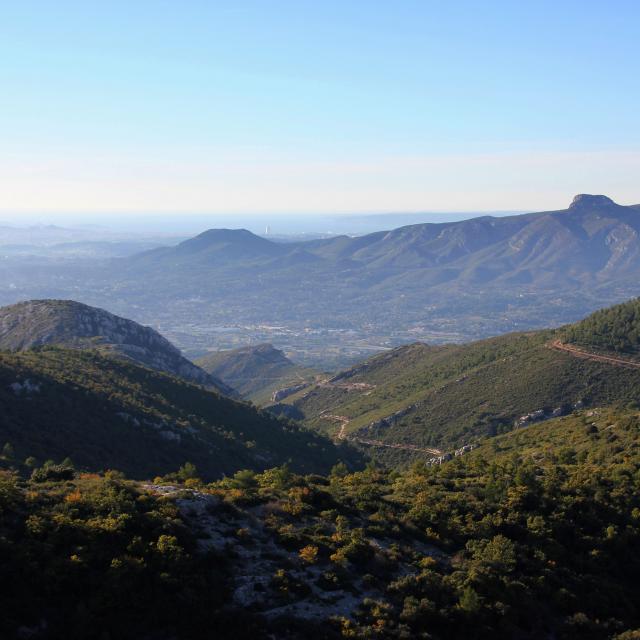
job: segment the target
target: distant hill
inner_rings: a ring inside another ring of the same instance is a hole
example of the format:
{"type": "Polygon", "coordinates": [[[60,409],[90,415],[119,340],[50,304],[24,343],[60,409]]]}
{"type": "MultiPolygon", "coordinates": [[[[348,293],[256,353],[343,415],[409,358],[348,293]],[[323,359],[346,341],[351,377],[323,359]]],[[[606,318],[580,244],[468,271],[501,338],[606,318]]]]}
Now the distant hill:
{"type": "Polygon", "coordinates": [[[282,245],[269,241],[243,229],[211,229],[180,243],[174,247],[166,247],[154,249],[140,254],[131,259],[136,265],[155,264],[165,262],[175,267],[199,264],[213,264],[223,266],[229,262],[262,260],[269,259],[282,255],[282,245]]]}
{"type": "Polygon", "coordinates": [[[280,350],[275,348],[270,344],[258,344],[235,349],[211,353],[195,361],[204,370],[220,379],[235,389],[244,397],[263,403],[269,401],[274,391],[305,382],[313,378],[313,372],[294,363],[280,350]]]}
{"type": "MultiPolygon", "coordinates": [[[[308,424],[332,434],[390,444],[436,447],[446,451],[473,442],[486,435],[494,435],[553,416],[566,414],[575,407],[636,402],[640,399],[640,368],[631,368],[583,358],[552,348],[553,342],[572,332],[573,326],[557,330],[511,334],[467,344],[435,347],[419,343],[401,347],[369,359],[327,381],[303,390],[285,400],[303,413],[308,424]]],[[[377,456],[392,460],[400,459],[407,451],[370,447],[377,456]]]]}
{"type": "Polygon", "coordinates": [[[84,349],[88,348],[97,349],[104,353],[126,358],[154,369],[176,375],[192,382],[214,388],[224,394],[234,395],[234,390],[215,377],[207,373],[183,357],[178,349],[153,329],[114,315],[104,310],[92,307],[70,300],[34,300],[0,308],[0,350],[22,351],[45,345],[55,345],[84,349]]]}
{"type": "Polygon", "coordinates": [[[269,414],[166,374],[154,371],[123,359],[108,357],[94,351],[46,347],[40,350],[0,354],[0,443],[10,442],[18,459],[34,455],[41,463],[48,459],[59,461],[69,455],[79,468],[94,470],[118,469],[135,478],[149,478],[175,470],[188,461],[196,465],[203,478],[215,479],[243,468],[260,469],[289,462],[292,468],[307,472],[326,472],[343,456],[350,457],[347,449],[340,450],[324,437],[278,420],[269,414]]]}

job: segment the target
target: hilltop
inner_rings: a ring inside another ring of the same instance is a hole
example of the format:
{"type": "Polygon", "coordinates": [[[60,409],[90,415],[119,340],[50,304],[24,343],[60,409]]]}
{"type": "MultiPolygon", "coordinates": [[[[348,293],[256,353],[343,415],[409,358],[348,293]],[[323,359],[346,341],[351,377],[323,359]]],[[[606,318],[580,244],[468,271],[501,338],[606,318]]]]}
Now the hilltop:
{"type": "Polygon", "coordinates": [[[174,268],[196,263],[203,264],[218,264],[222,266],[230,262],[260,259],[267,259],[280,255],[280,245],[271,242],[256,235],[245,229],[210,229],[192,238],[179,243],[176,247],[162,247],[145,252],[130,259],[142,267],[146,263],[156,263],[163,262],[170,263],[174,268]]]}
{"type": "Polygon", "coordinates": [[[94,470],[118,469],[135,478],[149,478],[176,470],[188,461],[196,465],[203,477],[213,479],[241,468],[260,469],[289,462],[293,468],[308,471],[326,471],[344,455],[349,458],[348,449],[341,448],[342,453],[326,438],[276,418],[245,403],[238,402],[175,377],[139,366],[131,361],[104,356],[98,352],[51,347],[33,351],[0,354],[0,442],[11,443],[19,460],[33,455],[41,462],[50,459],[58,461],[69,456],[79,468],[94,470]]]}
{"type": "Polygon", "coordinates": [[[176,375],[195,383],[214,388],[225,395],[234,395],[234,390],[215,377],[207,373],[183,357],[178,349],[152,328],[143,326],[133,321],[119,317],[103,310],[70,300],[32,300],[0,308],[0,350],[13,351],[23,351],[47,345],[53,345],[82,349],[96,349],[103,353],[125,358],[156,370],[176,375]]]}
{"type": "Polygon", "coordinates": [[[244,397],[259,403],[265,403],[272,399],[273,393],[280,389],[305,383],[313,377],[313,372],[292,362],[283,351],[275,348],[270,344],[259,344],[218,352],[213,352],[196,360],[196,364],[209,373],[214,375],[236,390],[244,397]]]}

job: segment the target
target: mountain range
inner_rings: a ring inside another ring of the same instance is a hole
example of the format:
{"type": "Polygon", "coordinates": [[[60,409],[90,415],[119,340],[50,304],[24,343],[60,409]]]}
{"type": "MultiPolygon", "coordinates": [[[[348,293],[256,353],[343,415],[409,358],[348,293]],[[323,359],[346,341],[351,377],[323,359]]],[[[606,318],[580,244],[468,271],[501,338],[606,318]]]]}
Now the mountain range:
{"type": "Polygon", "coordinates": [[[580,194],[563,210],[502,216],[484,216],[456,222],[415,224],[355,237],[346,235],[309,241],[277,242],[241,229],[211,229],[178,244],[109,260],[7,259],[0,264],[0,303],[33,298],[74,298],[158,328],[192,358],[252,343],[268,342],[292,355],[301,365],[327,369],[358,360],[375,351],[419,340],[431,343],[462,342],[515,331],[557,326],[572,322],[601,307],[625,300],[640,294],[640,205],[622,206],[603,195],[580,194]]]}
{"type": "Polygon", "coordinates": [[[567,210],[502,217],[487,216],[459,222],[434,224],[419,224],[357,237],[341,236],[324,240],[290,243],[275,243],[244,230],[209,230],[174,247],[154,250],[129,258],[129,263],[139,268],[168,267],[175,269],[189,269],[193,267],[232,269],[239,266],[250,271],[255,268],[273,271],[297,266],[339,269],[349,278],[367,270],[366,286],[388,284],[395,286],[395,276],[420,270],[421,286],[501,282],[521,284],[558,285],[593,283],[628,277],[640,270],[640,206],[620,206],[606,196],[581,194],[575,197],[567,210]]]}
{"type": "MultiPolygon", "coordinates": [[[[245,324],[285,326],[290,332],[287,349],[305,351],[313,338],[313,331],[324,331],[322,345],[344,347],[363,343],[359,353],[366,353],[367,340],[381,346],[409,342],[411,335],[430,341],[462,341],[515,330],[558,325],[573,321],[606,304],[612,304],[637,295],[640,276],[640,206],[620,206],[604,195],[577,195],[566,210],[496,217],[486,216],[458,222],[434,224],[418,224],[356,237],[343,236],[304,242],[277,243],[243,230],[210,230],[176,246],[156,249],[114,262],[112,269],[120,302],[130,294],[148,318],[158,318],[173,326],[197,318],[197,326],[245,324]]],[[[221,337],[212,333],[208,347],[215,347],[221,337]]]]}

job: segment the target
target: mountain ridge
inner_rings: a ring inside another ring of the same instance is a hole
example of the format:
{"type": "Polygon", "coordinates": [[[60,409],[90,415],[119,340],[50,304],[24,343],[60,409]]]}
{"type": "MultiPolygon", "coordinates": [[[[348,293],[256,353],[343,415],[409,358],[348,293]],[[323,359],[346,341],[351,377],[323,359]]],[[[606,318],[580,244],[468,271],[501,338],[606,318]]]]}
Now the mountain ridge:
{"type": "MultiPolygon", "coordinates": [[[[155,249],[137,255],[146,256],[198,253],[214,249],[243,248],[247,253],[225,253],[226,258],[244,257],[249,254],[251,248],[260,248],[254,255],[283,256],[300,249],[326,257],[365,256],[364,250],[379,242],[388,243],[398,237],[416,244],[441,240],[441,246],[452,234],[459,241],[459,230],[467,227],[473,232],[494,230],[502,232],[496,239],[503,240],[503,235],[514,230],[518,231],[528,224],[540,218],[556,219],[569,216],[611,213],[625,217],[636,212],[640,205],[619,205],[605,195],[577,194],[566,209],[503,216],[481,216],[453,222],[429,223],[419,223],[357,236],[339,235],[332,238],[284,243],[276,243],[244,229],[209,229],[171,248],[155,249]]],[[[478,247],[484,244],[478,236],[470,234],[464,239],[473,239],[478,247]]],[[[636,217],[632,215],[633,222],[637,222],[636,217]]],[[[445,253],[446,257],[455,259],[455,255],[450,257],[445,253]]]]}
{"type": "Polygon", "coordinates": [[[301,362],[324,370],[365,356],[373,350],[415,341],[462,342],[510,332],[558,326],[580,319],[599,307],[640,295],[640,205],[622,206],[603,195],[579,194],[565,209],[501,216],[483,216],[455,222],[415,224],[356,237],[338,236],[327,239],[278,243],[243,230],[209,230],[177,246],[157,249],[88,266],[35,266],[33,277],[7,270],[7,281],[15,285],[0,292],[6,302],[28,297],[75,297],[154,326],[161,326],[189,354],[232,348],[240,342],[273,341],[298,354],[301,362]],[[229,340],[229,328],[237,335],[229,340]]]}
{"type": "MultiPolygon", "coordinates": [[[[567,209],[499,217],[487,216],[454,222],[416,224],[354,237],[342,236],[326,239],[286,243],[273,242],[244,230],[209,230],[172,248],[149,251],[116,263],[131,276],[155,278],[163,268],[174,268],[182,290],[205,291],[219,287],[204,282],[205,273],[214,274],[256,295],[260,299],[282,287],[293,287],[306,301],[307,295],[299,291],[292,279],[300,278],[331,282],[334,290],[333,301],[321,288],[315,301],[307,301],[312,307],[325,302],[330,306],[347,293],[353,298],[383,296],[385,305],[391,302],[395,291],[402,290],[413,310],[428,290],[440,294],[453,288],[462,292],[479,285],[489,287],[524,286],[533,292],[545,292],[552,286],[557,290],[586,287],[592,290],[608,282],[627,283],[640,276],[640,217],[637,205],[623,206],[602,195],[578,194],[567,209]],[[189,271],[191,281],[183,276],[189,271]]],[[[222,283],[221,292],[225,298],[234,294],[222,283]]],[[[299,305],[294,301],[292,312],[299,305]]]]}

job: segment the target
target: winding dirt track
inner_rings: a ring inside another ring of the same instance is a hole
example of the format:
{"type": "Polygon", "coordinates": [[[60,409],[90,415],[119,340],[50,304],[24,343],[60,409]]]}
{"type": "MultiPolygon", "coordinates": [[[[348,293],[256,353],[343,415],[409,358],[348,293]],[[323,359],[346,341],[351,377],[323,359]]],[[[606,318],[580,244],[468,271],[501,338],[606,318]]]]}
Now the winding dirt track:
{"type": "Polygon", "coordinates": [[[440,449],[420,447],[416,445],[408,444],[398,444],[388,443],[377,440],[364,439],[353,436],[349,437],[345,432],[346,427],[349,422],[348,418],[344,416],[326,415],[324,417],[341,422],[341,426],[337,436],[337,440],[345,440],[369,446],[389,448],[395,449],[428,453],[434,456],[440,456],[444,454],[440,449]]]}
{"type": "Polygon", "coordinates": [[[635,369],[640,369],[640,362],[631,361],[613,356],[606,356],[585,351],[572,345],[563,344],[560,340],[555,340],[549,344],[550,348],[567,353],[575,357],[606,363],[616,366],[635,369]]]}
{"type": "Polygon", "coordinates": [[[364,445],[410,451],[416,451],[430,454],[437,457],[442,455],[445,453],[438,449],[421,447],[410,444],[399,444],[387,443],[377,440],[373,440],[353,437],[346,439],[364,445]]]}

